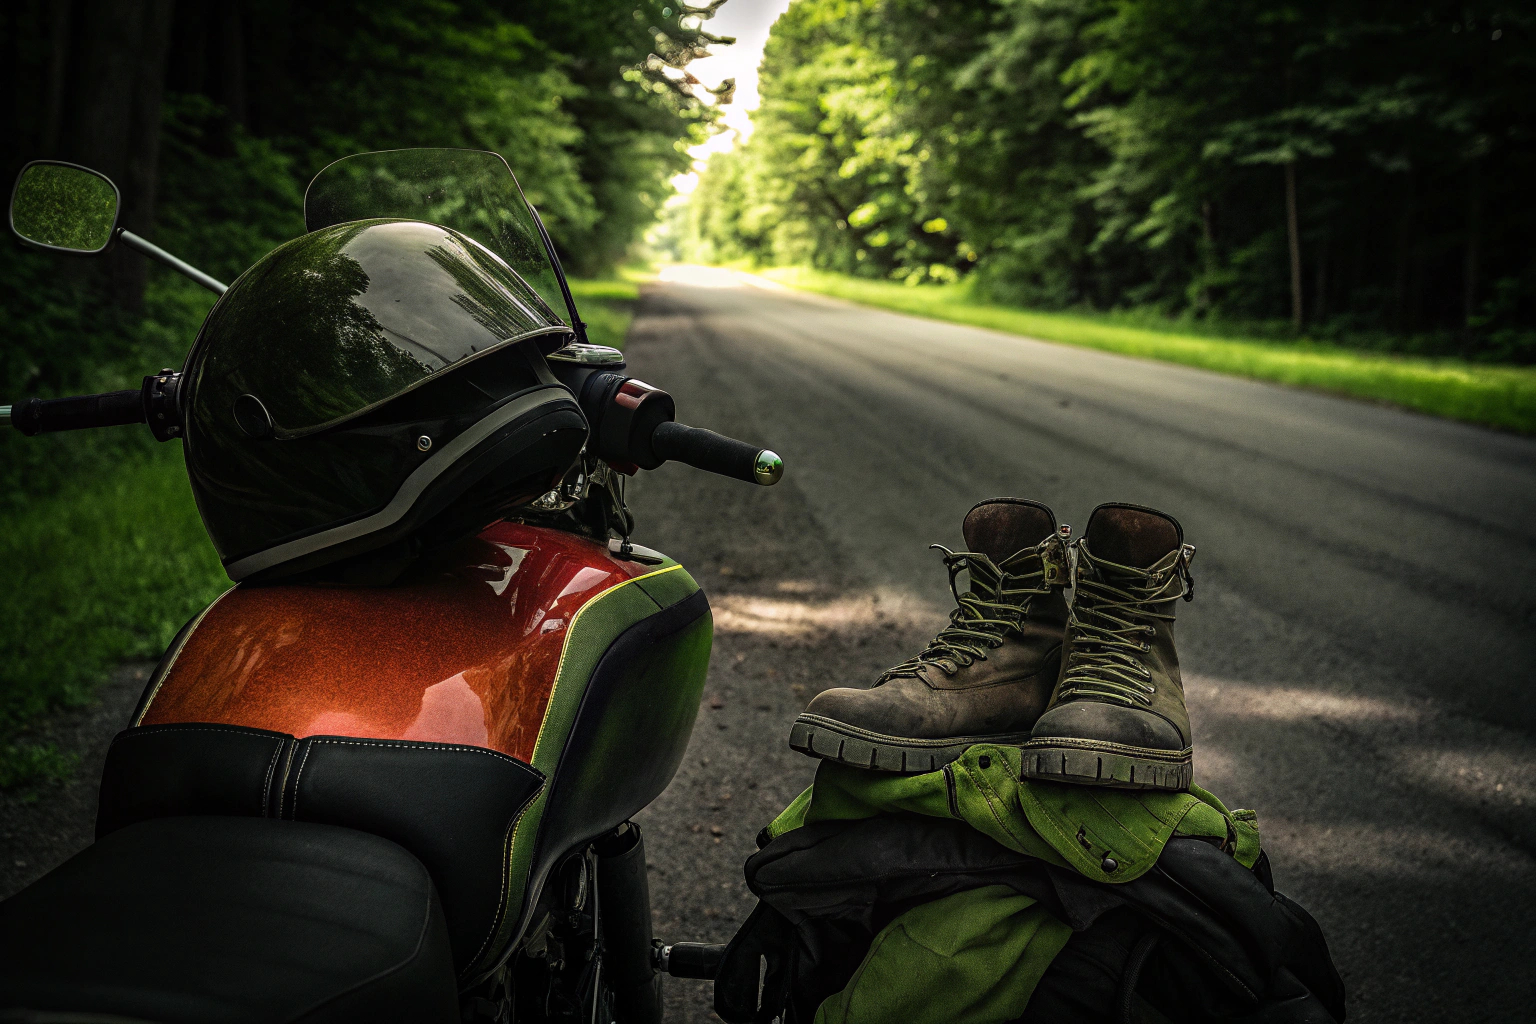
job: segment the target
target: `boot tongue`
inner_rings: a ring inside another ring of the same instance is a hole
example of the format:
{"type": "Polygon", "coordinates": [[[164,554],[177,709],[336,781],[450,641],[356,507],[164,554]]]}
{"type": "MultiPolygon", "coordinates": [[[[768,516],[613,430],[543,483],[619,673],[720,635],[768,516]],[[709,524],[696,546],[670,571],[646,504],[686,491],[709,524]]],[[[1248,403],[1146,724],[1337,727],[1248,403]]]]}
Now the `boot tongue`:
{"type": "Polygon", "coordinates": [[[1103,505],[1093,511],[1084,534],[1085,543],[1096,558],[1131,567],[1146,569],[1179,548],[1182,542],[1182,528],[1172,517],[1157,511],[1133,506],[1103,505]]]}
{"type": "Polygon", "coordinates": [[[1056,531],[1055,516],[1046,506],[1026,499],[996,498],[977,504],[965,517],[962,530],[967,550],[985,555],[995,563],[1000,563],[1022,550],[1031,549],[1056,531]]]}

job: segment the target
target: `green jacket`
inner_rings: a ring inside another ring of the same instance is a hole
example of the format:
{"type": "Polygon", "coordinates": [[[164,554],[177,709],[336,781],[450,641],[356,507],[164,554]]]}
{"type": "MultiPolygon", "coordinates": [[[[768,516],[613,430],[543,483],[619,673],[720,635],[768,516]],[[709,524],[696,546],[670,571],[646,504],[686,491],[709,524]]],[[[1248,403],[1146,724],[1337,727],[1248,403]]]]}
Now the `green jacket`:
{"type": "MultiPolygon", "coordinates": [[[[771,838],[819,821],[864,818],[885,813],[911,813],[962,820],[1006,847],[1108,884],[1130,882],[1150,869],[1173,834],[1216,838],[1243,866],[1251,868],[1260,856],[1259,835],[1253,811],[1229,811],[1217,798],[1195,786],[1188,792],[1113,790],[1023,779],[1019,748],[979,744],[943,770],[919,775],[899,775],[865,770],[823,760],[814,783],[767,827],[771,838]]],[[[894,1020],[962,1024],[1005,1021],[1021,1016],[1037,982],[1070,936],[1070,930],[1030,899],[998,885],[941,898],[903,913],[876,936],[865,959],[844,990],[821,1003],[816,1024],[863,1024],[894,1020]]]]}

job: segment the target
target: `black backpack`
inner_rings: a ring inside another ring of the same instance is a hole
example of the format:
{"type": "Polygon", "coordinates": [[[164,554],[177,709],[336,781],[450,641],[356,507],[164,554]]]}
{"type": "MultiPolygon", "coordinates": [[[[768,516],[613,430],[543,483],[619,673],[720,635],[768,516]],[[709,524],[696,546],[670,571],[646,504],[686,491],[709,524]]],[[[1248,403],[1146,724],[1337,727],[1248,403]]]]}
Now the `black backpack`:
{"type": "Polygon", "coordinates": [[[1266,856],[1247,870],[1215,841],[1190,837],[1171,838],[1153,869],[1130,883],[1103,884],[1002,846],[961,822],[911,814],[809,824],[768,842],[746,864],[746,881],[760,902],[727,947],[715,984],[716,1011],[727,1024],[810,1024],[820,1003],[846,986],[880,930],[913,906],[976,887],[1004,885],[1036,900],[1074,932],[1034,991],[1021,1022],[1262,1022],[1266,1024],[1337,1024],[1345,1019],[1344,990],[1318,924],[1304,909],[1275,890],[1266,856]]]}

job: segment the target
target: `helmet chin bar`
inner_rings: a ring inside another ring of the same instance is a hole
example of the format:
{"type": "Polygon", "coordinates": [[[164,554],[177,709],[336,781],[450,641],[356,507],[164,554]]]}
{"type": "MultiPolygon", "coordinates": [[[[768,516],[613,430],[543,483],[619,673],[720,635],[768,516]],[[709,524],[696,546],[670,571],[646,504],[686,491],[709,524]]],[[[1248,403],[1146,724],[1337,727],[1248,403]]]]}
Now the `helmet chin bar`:
{"type": "Polygon", "coordinates": [[[499,407],[432,453],[406,478],[387,505],[372,514],[225,562],[226,573],[236,581],[290,564],[301,566],[306,559],[334,551],[339,559],[351,553],[347,547],[359,544],[358,553],[367,550],[369,544],[397,539],[430,517],[422,515],[422,502],[447,474],[455,471],[482,444],[506,429],[513,429],[519,421],[528,421],[531,433],[542,437],[546,430],[532,422],[538,418],[564,412],[572,423],[580,424],[579,414],[561,388],[549,385],[526,394],[499,407]]]}

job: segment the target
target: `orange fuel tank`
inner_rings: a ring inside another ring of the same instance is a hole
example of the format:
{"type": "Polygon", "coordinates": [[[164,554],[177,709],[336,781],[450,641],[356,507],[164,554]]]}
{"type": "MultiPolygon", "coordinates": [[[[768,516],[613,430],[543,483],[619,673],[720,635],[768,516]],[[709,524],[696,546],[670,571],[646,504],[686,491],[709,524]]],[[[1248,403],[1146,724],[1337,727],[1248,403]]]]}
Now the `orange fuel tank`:
{"type": "Polygon", "coordinates": [[[613,558],[602,544],[561,531],[500,522],[411,573],[406,580],[385,588],[306,585],[236,586],[212,604],[189,633],[134,724],[219,723],[271,730],[297,736],[336,735],[477,745],[530,762],[572,617],[583,605],[610,588],[649,570],[645,565],[613,558]]]}

